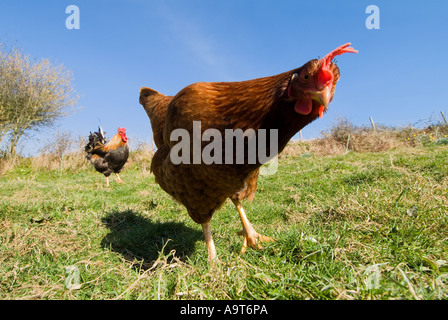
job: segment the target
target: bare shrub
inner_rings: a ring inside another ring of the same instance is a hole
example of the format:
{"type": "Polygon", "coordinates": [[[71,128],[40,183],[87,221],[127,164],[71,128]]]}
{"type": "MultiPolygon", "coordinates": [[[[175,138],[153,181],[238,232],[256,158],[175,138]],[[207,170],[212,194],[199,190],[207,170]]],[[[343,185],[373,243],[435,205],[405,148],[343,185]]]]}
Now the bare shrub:
{"type": "Polygon", "coordinates": [[[408,146],[413,143],[411,141],[406,139],[406,137],[401,134],[402,129],[398,128],[392,128],[381,126],[377,126],[376,130],[370,127],[355,126],[346,119],[340,119],[333,127],[330,132],[331,135],[335,140],[344,145],[351,151],[362,152],[379,152],[386,151],[393,148],[408,146]]]}
{"type": "Polygon", "coordinates": [[[347,142],[349,136],[353,135],[355,132],[359,132],[362,128],[354,126],[348,119],[339,118],[336,124],[334,124],[330,131],[330,136],[335,140],[338,142],[343,144],[347,142]]]}
{"type": "Polygon", "coordinates": [[[126,165],[130,167],[135,166],[142,169],[143,172],[149,172],[152,158],[155,152],[154,147],[145,142],[141,141],[137,141],[136,146],[131,146],[132,148],[126,165]]]}
{"type": "Polygon", "coordinates": [[[17,158],[9,158],[1,157],[0,160],[0,175],[2,175],[6,173],[8,171],[12,170],[16,164],[17,160],[17,158]]]}
{"type": "Polygon", "coordinates": [[[82,137],[78,138],[74,138],[69,132],[61,132],[57,131],[53,140],[43,147],[39,156],[31,158],[31,165],[33,169],[42,170],[40,169],[49,170],[58,170],[62,173],[63,170],[75,171],[83,168],[87,168],[87,163],[83,149],[86,142],[85,138],[82,137]]]}
{"type": "Polygon", "coordinates": [[[15,157],[18,141],[29,131],[39,131],[39,129],[53,125],[55,121],[69,114],[76,103],[78,98],[74,93],[72,86],[72,74],[63,65],[55,66],[46,59],[36,60],[16,49],[6,50],[0,45],[0,138],[7,138],[8,146],[5,152],[8,156],[15,157]]]}
{"type": "Polygon", "coordinates": [[[344,154],[348,151],[363,152],[383,152],[394,148],[411,147],[439,141],[444,142],[448,135],[448,126],[444,125],[432,125],[425,129],[417,129],[412,127],[398,128],[381,126],[377,126],[375,131],[370,127],[364,127],[356,126],[346,119],[339,119],[337,123],[331,128],[329,133],[325,133],[323,138],[301,141],[294,140],[289,143],[280,155],[280,157],[289,156],[300,156],[307,153],[318,156],[331,156],[344,154]]]}
{"type": "Polygon", "coordinates": [[[328,137],[324,138],[302,141],[294,140],[289,142],[285,148],[279,156],[280,159],[286,156],[301,156],[307,154],[311,154],[317,156],[331,156],[340,155],[345,153],[345,146],[344,146],[332,137],[328,137]]]}

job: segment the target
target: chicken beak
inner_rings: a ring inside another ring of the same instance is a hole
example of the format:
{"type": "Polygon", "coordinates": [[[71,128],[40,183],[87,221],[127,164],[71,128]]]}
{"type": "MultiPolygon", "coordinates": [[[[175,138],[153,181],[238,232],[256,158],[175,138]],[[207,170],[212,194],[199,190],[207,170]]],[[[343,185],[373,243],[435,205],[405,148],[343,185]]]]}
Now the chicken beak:
{"type": "Polygon", "coordinates": [[[321,91],[314,91],[310,93],[312,99],[318,102],[326,108],[330,102],[331,98],[331,90],[329,86],[325,86],[321,91]]]}

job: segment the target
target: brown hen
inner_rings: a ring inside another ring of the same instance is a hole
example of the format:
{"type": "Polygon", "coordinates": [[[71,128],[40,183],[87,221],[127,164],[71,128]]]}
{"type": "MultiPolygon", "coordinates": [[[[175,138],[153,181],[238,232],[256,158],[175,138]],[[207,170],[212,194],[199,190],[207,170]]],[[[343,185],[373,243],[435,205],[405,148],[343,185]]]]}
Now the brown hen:
{"type": "MultiPolygon", "coordinates": [[[[172,98],[145,87],[140,89],[140,102],[144,107],[150,119],[156,145],[158,149],[152,161],[151,168],[157,183],[170,195],[185,206],[191,218],[202,226],[210,261],[216,258],[216,251],[212,236],[210,221],[215,211],[229,198],[233,201],[239,213],[243,228],[239,234],[244,237],[242,252],[248,247],[261,248],[259,242],[273,240],[256,232],[247,218],[241,203],[244,198],[250,199],[254,197],[260,166],[264,163],[259,159],[250,162],[251,157],[248,139],[244,139],[243,149],[237,149],[237,144],[226,150],[224,141],[228,129],[235,131],[240,128],[244,133],[252,131],[256,140],[264,128],[266,134],[264,152],[271,157],[281,152],[291,138],[306,125],[322,115],[333,98],[335,86],[340,76],[339,69],[333,61],[334,56],[349,52],[358,52],[346,44],[336,49],[321,59],[314,59],[296,69],[273,76],[240,82],[229,82],[195,83],[184,88],[172,98]],[[209,128],[221,133],[223,138],[219,141],[202,138],[199,143],[200,154],[211,143],[222,145],[213,151],[222,151],[215,162],[209,163],[197,158],[198,146],[195,137],[194,121],[199,121],[201,138],[209,128]],[[172,158],[178,150],[179,137],[174,134],[177,129],[182,129],[189,134],[188,148],[181,151],[183,161],[173,163],[172,158]],[[243,154],[243,163],[236,161],[239,152],[243,154]]],[[[258,145],[257,152],[264,148],[258,145]]]]}

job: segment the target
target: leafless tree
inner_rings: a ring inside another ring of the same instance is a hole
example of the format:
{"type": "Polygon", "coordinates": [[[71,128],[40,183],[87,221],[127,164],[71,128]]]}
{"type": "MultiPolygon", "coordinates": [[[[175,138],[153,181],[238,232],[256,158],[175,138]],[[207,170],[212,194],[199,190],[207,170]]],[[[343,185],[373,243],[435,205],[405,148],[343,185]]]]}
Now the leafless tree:
{"type": "Polygon", "coordinates": [[[42,128],[53,125],[58,119],[69,114],[73,109],[78,99],[71,84],[73,75],[62,65],[53,66],[47,59],[36,60],[27,55],[23,54],[17,49],[5,49],[0,46],[0,140],[7,138],[7,154],[14,157],[19,140],[25,133],[33,130],[37,131],[42,128]]]}

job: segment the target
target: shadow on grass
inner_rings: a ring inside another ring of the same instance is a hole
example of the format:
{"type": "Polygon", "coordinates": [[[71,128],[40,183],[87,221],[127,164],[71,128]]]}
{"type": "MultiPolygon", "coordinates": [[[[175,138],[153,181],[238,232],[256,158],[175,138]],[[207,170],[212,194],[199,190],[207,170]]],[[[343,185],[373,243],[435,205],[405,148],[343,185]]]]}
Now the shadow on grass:
{"type": "Polygon", "coordinates": [[[174,222],[163,222],[153,221],[137,212],[131,210],[127,210],[122,212],[111,212],[101,219],[103,223],[111,231],[103,238],[102,243],[103,248],[109,249],[122,254],[125,259],[144,269],[151,267],[154,261],[158,258],[161,251],[166,255],[175,249],[177,258],[183,260],[194,251],[196,241],[203,239],[202,232],[186,226],[182,223],[174,222]]]}

